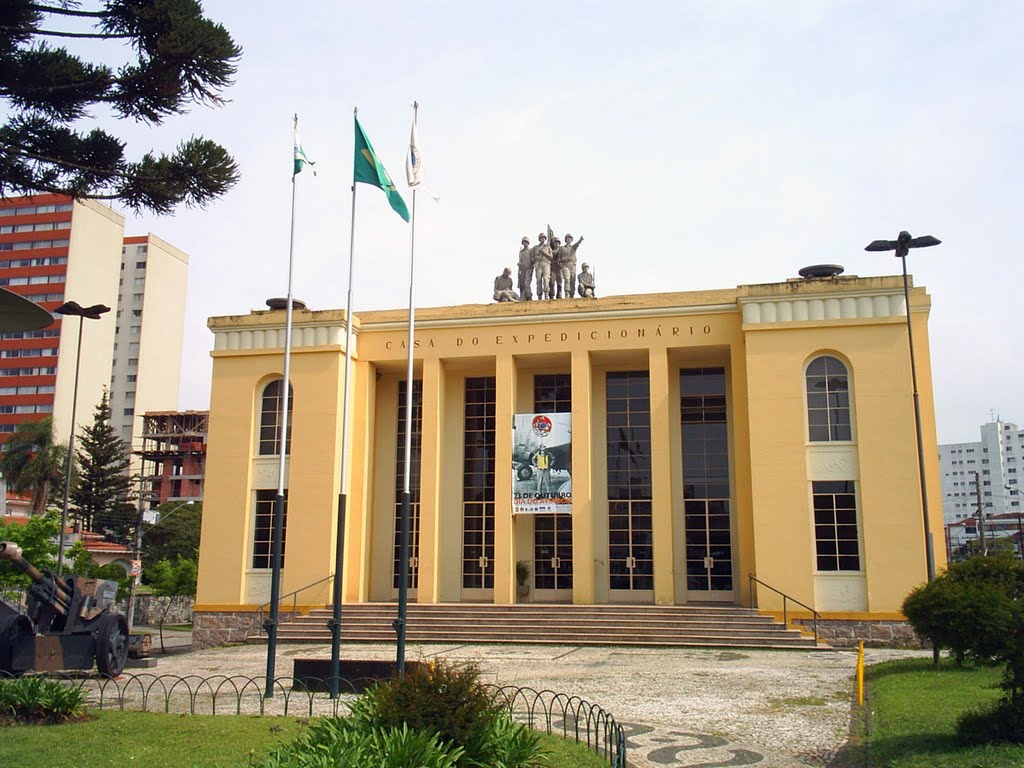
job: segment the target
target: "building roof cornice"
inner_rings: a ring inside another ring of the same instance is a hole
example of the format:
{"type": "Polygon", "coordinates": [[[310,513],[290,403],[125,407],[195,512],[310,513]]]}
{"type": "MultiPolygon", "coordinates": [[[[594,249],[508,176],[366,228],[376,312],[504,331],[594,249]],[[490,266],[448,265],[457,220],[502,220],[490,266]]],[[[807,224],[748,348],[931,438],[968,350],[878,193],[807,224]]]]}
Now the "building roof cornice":
{"type": "MultiPolygon", "coordinates": [[[[421,328],[448,328],[516,325],[541,322],[591,321],[632,317],[652,317],[741,313],[745,326],[792,321],[839,320],[905,316],[901,276],[849,277],[793,280],[781,283],[743,285],[729,289],[627,295],[598,298],[480,304],[416,308],[416,325],[421,328]]],[[[210,317],[207,326],[215,333],[215,351],[284,347],[285,310],[256,310],[246,315],[210,317]]],[[[335,309],[321,310],[296,309],[293,313],[293,345],[300,348],[342,345],[345,331],[345,311],[335,309]]],[[[354,316],[353,334],[389,331],[407,327],[408,309],[366,311],[354,316]]],[[[930,299],[922,287],[910,291],[913,310],[928,310],[930,299]]]]}

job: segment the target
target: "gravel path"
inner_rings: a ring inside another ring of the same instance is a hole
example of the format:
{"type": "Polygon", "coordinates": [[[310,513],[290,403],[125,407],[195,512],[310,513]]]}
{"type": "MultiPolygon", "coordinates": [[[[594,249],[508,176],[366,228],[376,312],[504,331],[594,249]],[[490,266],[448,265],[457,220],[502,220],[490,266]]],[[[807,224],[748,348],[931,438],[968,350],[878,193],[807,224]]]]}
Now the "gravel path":
{"type": "MultiPolygon", "coordinates": [[[[665,766],[670,768],[754,765],[769,768],[834,765],[848,737],[856,655],[853,651],[808,652],[786,651],[513,645],[429,645],[409,645],[407,660],[425,660],[436,657],[478,662],[489,682],[552,690],[578,696],[602,707],[624,725],[630,740],[629,761],[638,767],[665,766]]],[[[160,658],[158,668],[147,672],[171,675],[241,675],[262,680],[266,670],[266,646],[241,646],[172,654],[160,658]]],[[[281,645],[275,668],[278,678],[292,675],[292,658],[329,658],[329,647],[317,645],[281,645]]],[[[385,643],[343,647],[343,658],[393,660],[394,647],[385,643]]],[[[923,654],[916,651],[867,650],[867,663],[923,654]]]]}

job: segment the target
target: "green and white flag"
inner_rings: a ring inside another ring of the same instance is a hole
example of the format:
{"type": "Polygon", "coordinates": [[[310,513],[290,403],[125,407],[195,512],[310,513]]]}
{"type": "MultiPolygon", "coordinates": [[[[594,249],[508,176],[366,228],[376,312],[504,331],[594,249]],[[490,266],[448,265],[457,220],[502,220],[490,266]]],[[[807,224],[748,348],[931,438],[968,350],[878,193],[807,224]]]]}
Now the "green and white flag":
{"type": "MultiPolygon", "coordinates": [[[[312,167],[315,166],[315,162],[310,160],[303,149],[300,139],[297,127],[297,115],[295,116],[294,135],[293,168],[293,176],[301,172],[305,163],[312,167]]],[[[315,169],[313,170],[314,176],[316,175],[315,169]]]]}
{"type": "Polygon", "coordinates": [[[385,193],[391,206],[406,222],[410,222],[410,215],[405,203],[377,156],[359,122],[356,116],[355,123],[354,183],[365,183],[382,189],[385,193]]]}

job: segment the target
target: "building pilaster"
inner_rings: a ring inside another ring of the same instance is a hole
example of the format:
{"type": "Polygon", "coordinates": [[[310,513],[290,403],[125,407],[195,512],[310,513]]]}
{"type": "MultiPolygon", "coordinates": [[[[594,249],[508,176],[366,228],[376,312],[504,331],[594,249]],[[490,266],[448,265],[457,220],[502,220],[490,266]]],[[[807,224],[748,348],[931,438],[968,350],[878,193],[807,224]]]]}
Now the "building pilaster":
{"type": "Polygon", "coordinates": [[[595,510],[592,493],[593,423],[593,396],[591,363],[589,352],[583,348],[571,352],[572,422],[572,460],[573,516],[572,537],[573,569],[573,602],[577,604],[591,604],[595,602],[595,551],[594,520],[595,510]]]}
{"type": "Polygon", "coordinates": [[[420,486],[420,528],[417,603],[435,603],[440,601],[440,584],[439,556],[441,528],[440,522],[441,456],[441,439],[444,408],[444,364],[437,358],[429,357],[423,359],[422,376],[422,402],[420,486]]]}
{"type": "Polygon", "coordinates": [[[510,510],[513,491],[512,478],[512,441],[510,437],[515,409],[516,365],[514,357],[510,354],[498,355],[495,362],[496,387],[495,392],[495,419],[496,423],[494,508],[495,522],[494,602],[498,604],[513,604],[516,598],[514,521],[510,510]]]}
{"type": "Polygon", "coordinates": [[[672,403],[667,350],[663,348],[651,348],[649,354],[652,492],[652,535],[654,578],[654,603],[660,605],[670,605],[675,603],[674,576],[674,532],[672,508],[672,488],[675,481],[673,475],[671,441],[672,403]]]}

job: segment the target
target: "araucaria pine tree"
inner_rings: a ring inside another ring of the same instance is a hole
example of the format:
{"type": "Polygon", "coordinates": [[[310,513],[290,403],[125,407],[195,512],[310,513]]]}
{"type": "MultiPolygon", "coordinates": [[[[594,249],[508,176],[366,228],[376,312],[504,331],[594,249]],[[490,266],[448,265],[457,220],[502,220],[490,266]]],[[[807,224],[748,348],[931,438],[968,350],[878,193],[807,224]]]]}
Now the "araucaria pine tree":
{"type": "Polygon", "coordinates": [[[179,205],[203,206],[223,195],[238,179],[238,166],[225,149],[211,140],[195,136],[183,139],[172,154],[148,152],[134,160],[125,156],[125,142],[110,131],[114,117],[155,126],[200,104],[219,106],[226,102],[221,94],[233,81],[241,51],[225,28],[205,16],[199,0],[3,0],[0,4],[0,110],[4,115],[0,130],[0,196],[16,193],[55,192],[73,197],[118,200],[130,208],[168,214],[179,205]],[[118,65],[90,61],[82,56],[109,59],[120,52],[127,60],[118,65]],[[96,47],[96,41],[107,41],[106,50],[96,47]]]}
{"type": "Polygon", "coordinates": [[[111,413],[106,388],[95,410],[93,423],[81,429],[79,436],[80,446],[76,451],[79,470],[76,484],[71,495],[72,504],[85,529],[100,533],[108,532],[114,538],[125,540],[129,537],[134,521],[131,487],[129,446],[121,439],[110,422],[111,413]]]}

